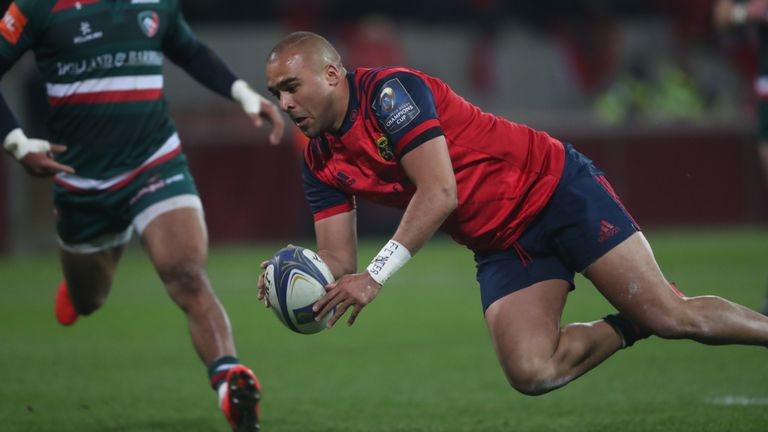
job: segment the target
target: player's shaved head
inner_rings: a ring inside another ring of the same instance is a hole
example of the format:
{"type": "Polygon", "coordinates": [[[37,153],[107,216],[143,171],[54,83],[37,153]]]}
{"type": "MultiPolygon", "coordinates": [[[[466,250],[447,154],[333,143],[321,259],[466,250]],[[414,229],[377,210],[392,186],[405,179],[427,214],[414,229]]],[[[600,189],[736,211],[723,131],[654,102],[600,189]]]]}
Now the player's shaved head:
{"type": "Polygon", "coordinates": [[[346,71],[341,62],[341,57],[334,47],[322,36],[309,32],[296,32],[290,34],[277,43],[270,53],[266,65],[267,88],[277,99],[282,110],[286,112],[306,136],[313,137],[327,131],[335,131],[339,129],[344,119],[349,101],[349,86],[346,71]]]}
{"type": "Polygon", "coordinates": [[[304,64],[312,67],[323,68],[330,64],[343,68],[340,55],[330,42],[318,34],[310,32],[301,31],[292,33],[287,36],[278,43],[271,51],[268,58],[268,64],[298,56],[303,59],[304,64]]]}

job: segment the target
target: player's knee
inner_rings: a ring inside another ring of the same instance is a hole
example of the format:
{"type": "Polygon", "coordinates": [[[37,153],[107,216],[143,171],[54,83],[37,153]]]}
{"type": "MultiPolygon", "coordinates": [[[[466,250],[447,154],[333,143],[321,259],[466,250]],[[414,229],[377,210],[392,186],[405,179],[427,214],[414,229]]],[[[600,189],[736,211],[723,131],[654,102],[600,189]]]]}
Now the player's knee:
{"type": "Polygon", "coordinates": [[[531,361],[520,362],[515,365],[504,365],[505,374],[509,383],[514,389],[523,394],[530,396],[539,396],[557,388],[554,370],[547,361],[539,361],[535,360],[531,361]]]}
{"type": "Polygon", "coordinates": [[[637,323],[656,336],[667,339],[675,339],[686,338],[695,333],[699,323],[696,318],[696,314],[692,313],[685,300],[681,299],[672,304],[647,310],[647,320],[637,323]]]}
{"type": "Polygon", "coordinates": [[[186,285],[203,277],[203,266],[195,260],[189,259],[185,259],[180,257],[178,258],[159,262],[155,262],[155,266],[161,279],[165,284],[186,285]]]}
{"type": "Polygon", "coordinates": [[[193,261],[185,261],[181,260],[175,262],[157,266],[158,272],[173,300],[183,306],[188,303],[193,302],[207,294],[209,290],[206,273],[203,266],[193,261]]]}

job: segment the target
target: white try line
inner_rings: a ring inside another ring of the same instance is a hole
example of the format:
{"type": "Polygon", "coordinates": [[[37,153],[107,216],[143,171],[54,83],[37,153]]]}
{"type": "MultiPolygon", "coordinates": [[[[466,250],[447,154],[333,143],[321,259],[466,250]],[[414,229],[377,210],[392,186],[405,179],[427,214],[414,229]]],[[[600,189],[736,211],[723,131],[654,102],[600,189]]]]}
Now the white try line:
{"type": "Polygon", "coordinates": [[[728,406],[768,406],[768,397],[753,397],[741,396],[727,395],[725,396],[708,398],[706,402],[711,405],[728,406]]]}

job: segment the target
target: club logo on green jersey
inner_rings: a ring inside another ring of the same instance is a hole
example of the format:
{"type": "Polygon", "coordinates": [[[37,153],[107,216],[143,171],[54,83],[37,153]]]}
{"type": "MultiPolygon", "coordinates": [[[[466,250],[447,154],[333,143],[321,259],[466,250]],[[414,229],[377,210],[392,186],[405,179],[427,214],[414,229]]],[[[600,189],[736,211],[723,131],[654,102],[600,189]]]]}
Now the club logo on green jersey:
{"type": "Polygon", "coordinates": [[[93,40],[103,38],[103,31],[93,31],[91,24],[87,21],[82,21],[79,25],[79,30],[81,34],[73,38],[73,44],[80,44],[88,42],[93,40]]]}
{"type": "Polygon", "coordinates": [[[153,11],[141,11],[137,17],[139,26],[142,31],[147,37],[151,38],[157,34],[159,27],[159,17],[157,13],[153,11]]]}

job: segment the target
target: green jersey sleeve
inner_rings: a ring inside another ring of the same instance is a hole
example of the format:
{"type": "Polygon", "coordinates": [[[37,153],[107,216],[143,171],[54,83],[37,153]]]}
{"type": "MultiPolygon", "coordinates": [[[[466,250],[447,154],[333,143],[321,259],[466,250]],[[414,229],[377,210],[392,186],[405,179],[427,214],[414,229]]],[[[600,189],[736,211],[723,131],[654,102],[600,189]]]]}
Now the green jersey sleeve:
{"type": "Polygon", "coordinates": [[[0,21],[0,73],[4,74],[28,49],[34,48],[45,25],[51,5],[49,1],[21,0],[15,0],[10,5],[0,21]]]}
{"type": "Polygon", "coordinates": [[[168,29],[164,36],[163,43],[163,50],[166,54],[171,53],[175,53],[188,51],[190,46],[196,42],[196,39],[185,19],[183,15],[179,1],[174,1],[173,13],[171,14],[171,18],[168,29]]]}

